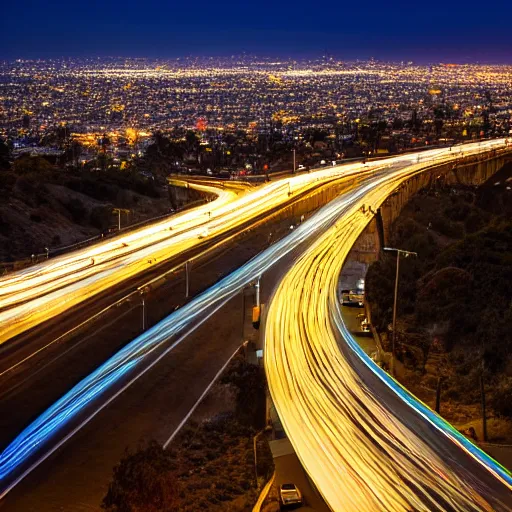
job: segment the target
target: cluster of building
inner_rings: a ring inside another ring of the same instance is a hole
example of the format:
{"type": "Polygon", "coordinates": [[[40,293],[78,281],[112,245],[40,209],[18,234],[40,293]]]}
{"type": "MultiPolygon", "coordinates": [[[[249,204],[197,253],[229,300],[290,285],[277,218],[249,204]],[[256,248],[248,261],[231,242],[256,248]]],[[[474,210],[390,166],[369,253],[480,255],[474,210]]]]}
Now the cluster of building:
{"type": "Polygon", "coordinates": [[[95,147],[106,133],[110,144],[121,146],[141,144],[155,131],[165,132],[177,127],[218,134],[241,131],[257,133],[279,130],[292,140],[300,140],[305,130],[326,130],[340,140],[358,137],[362,126],[380,123],[379,143],[387,138],[406,139],[411,143],[436,143],[435,139],[500,135],[509,131],[512,112],[512,66],[438,64],[424,67],[413,63],[345,62],[328,59],[302,61],[262,59],[244,56],[224,59],[179,59],[168,61],[137,59],[113,59],[18,61],[0,63],[0,137],[12,141],[15,150],[48,143],[45,134],[59,126],[66,126],[83,146],[95,147]]]}

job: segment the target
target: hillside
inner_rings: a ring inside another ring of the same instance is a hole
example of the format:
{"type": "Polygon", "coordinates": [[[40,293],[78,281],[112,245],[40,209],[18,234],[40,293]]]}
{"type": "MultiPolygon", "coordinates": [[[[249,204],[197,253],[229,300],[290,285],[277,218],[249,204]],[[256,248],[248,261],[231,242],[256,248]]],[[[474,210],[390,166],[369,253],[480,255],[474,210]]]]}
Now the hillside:
{"type": "Polygon", "coordinates": [[[0,171],[0,261],[6,262],[28,257],[32,254],[44,253],[46,247],[51,249],[72,244],[102,233],[118,225],[118,215],[111,210],[115,207],[131,210],[129,214],[122,213],[122,226],[167,213],[171,208],[167,187],[134,171],[80,171],[59,169],[41,157],[21,157],[8,169],[0,171]]]}
{"type": "MultiPolygon", "coordinates": [[[[512,284],[512,163],[508,165],[481,187],[455,187],[425,190],[412,199],[394,224],[390,245],[418,252],[419,258],[401,259],[397,339],[397,354],[403,369],[400,379],[421,398],[431,404],[438,380],[442,379],[442,413],[453,421],[462,423],[479,414],[480,394],[480,378],[483,377],[491,414],[503,418],[512,418],[512,284]]],[[[395,256],[384,256],[381,260],[370,266],[366,281],[368,299],[372,308],[372,321],[388,345],[391,338],[392,305],[395,270],[395,256]]]]}

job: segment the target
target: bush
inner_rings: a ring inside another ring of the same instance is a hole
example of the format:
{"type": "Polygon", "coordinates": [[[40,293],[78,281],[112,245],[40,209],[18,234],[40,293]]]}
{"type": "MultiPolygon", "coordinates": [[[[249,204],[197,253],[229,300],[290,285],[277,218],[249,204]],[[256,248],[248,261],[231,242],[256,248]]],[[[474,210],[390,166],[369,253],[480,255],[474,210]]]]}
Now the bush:
{"type": "Polygon", "coordinates": [[[110,226],[112,219],[112,211],[110,207],[104,206],[100,206],[92,208],[90,215],[90,224],[95,227],[103,231],[110,226]]]}
{"type": "Polygon", "coordinates": [[[264,369],[258,365],[248,363],[243,356],[237,356],[230,365],[230,370],[223,377],[221,381],[224,384],[229,384],[234,386],[236,395],[236,414],[238,419],[243,423],[259,428],[263,427],[264,419],[265,395],[265,378],[264,369]]]}
{"type": "Polygon", "coordinates": [[[175,474],[175,469],[171,452],[165,450],[153,440],[146,447],[142,447],[133,453],[126,452],[125,456],[114,469],[114,474],[107,493],[102,503],[102,508],[108,512],[175,512],[179,510],[180,501],[179,496],[180,489],[175,474]]]}
{"type": "Polygon", "coordinates": [[[14,173],[6,171],[0,171],[0,195],[1,201],[6,202],[9,198],[11,196],[12,190],[15,184],[17,179],[14,173]]]}
{"type": "Polygon", "coordinates": [[[84,222],[86,218],[87,214],[87,210],[81,200],[77,198],[72,199],[65,203],[65,206],[69,212],[74,223],[80,224],[84,222]]]}
{"type": "Polygon", "coordinates": [[[464,232],[462,224],[455,222],[451,222],[449,219],[445,218],[441,215],[434,215],[434,216],[431,222],[432,224],[432,228],[439,233],[450,238],[457,239],[464,237],[464,232]]]}
{"type": "Polygon", "coordinates": [[[472,210],[470,205],[465,202],[460,202],[458,201],[453,204],[445,209],[444,212],[445,216],[449,218],[450,220],[458,222],[463,221],[468,217],[472,210]]]}
{"type": "Polygon", "coordinates": [[[490,404],[497,416],[512,419],[512,377],[504,379],[494,388],[490,404]]]}
{"type": "Polygon", "coordinates": [[[484,228],[486,224],[486,219],[481,212],[477,211],[472,211],[466,218],[464,221],[464,225],[466,233],[470,234],[475,233],[480,230],[484,228]]]}
{"type": "Polygon", "coordinates": [[[14,161],[12,167],[13,171],[17,174],[49,174],[54,168],[45,157],[39,156],[22,155],[14,161]]]}

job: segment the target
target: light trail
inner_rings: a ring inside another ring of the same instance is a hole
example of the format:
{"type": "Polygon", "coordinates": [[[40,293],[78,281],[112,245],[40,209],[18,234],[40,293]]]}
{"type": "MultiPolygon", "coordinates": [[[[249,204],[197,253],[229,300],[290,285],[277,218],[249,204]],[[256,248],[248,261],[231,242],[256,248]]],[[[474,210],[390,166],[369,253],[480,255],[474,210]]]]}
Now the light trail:
{"type": "MultiPolygon", "coordinates": [[[[9,482],[32,460],[30,470],[47,457],[53,446],[62,444],[58,437],[60,432],[67,440],[71,434],[65,434],[65,427],[80,416],[80,427],[84,425],[114,398],[106,391],[110,391],[116,396],[139,378],[155,362],[150,356],[160,358],[173,349],[180,340],[171,342],[179,334],[191,329],[206,315],[210,315],[251,281],[261,275],[304,242],[309,242],[341,218],[363,200],[368,204],[369,195],[375,188],[382,194],[382,187],[386,186],[389,194],[397,184],[398,176],[409,176],[415,172],[420,172],[420,166],[409,166],[417,155],[404,155],[386,163],[365,176],[353,190],[326,205],[284,239],[276,243],[231,274],[128,344],[91,374],[85,378],[23,430],[6,448],[0,455],[0,479],[7,487],[0,497],[10,490],[14,484],[9,482]],[[127,377],[130,381],[119,390],[119,386],[127,377]]],[[[355,164],[339,169],[320,171],[332,179],[332,173],[337,173],[349,181],[366,166],[355,164]]],[[[454,155],[436,151],[429,156],[441,161],[454,155]]],[[[477,153],[485,149],[469,145],[464,148],[465,153],[477,153]]],[[[483,148],[500,147],[501,141],[492,141],[483,148]]],[[[301,179],[308,185],[311,179],[306,175],[295,183],[300,185],[301,179]]],[[[475,448],[461,436],[463,445],[475,448]]],[[[304,419],[308,418],[311,412],[305,411],[304,419]]],[[[319,248],[321,240],[313,245],[319,248]]],[[[303,322],[298,322],[299,327],[303,329],[303,322]]],[[[273,186],[283,188],[279,182],[273,186]]],[[[281,376],[277,370],[274,377],[281,376]]],[[[509,478],[505,472],[503,478],[509,478]]]]}
{"type": "Polygon", "coordinates": [[[195,183],[190,185],[199,190],[218,194],[216,200],[168,219],[97,245],[68,254],[4,277],[0,279],[0,344],[42,322],[58,315],[82,302],[131,277],[150,268],[155,263],[160,263],[184,252],[201,243],[203,238],[217,236],[236,228],[256,217],[270,211],[289,200],[291,194],[299,194],[342,175],[361,169],[356,165],[344,165],[269,183],[255,190],[239,195],[230,190],[216,188],[195,183]]]}
{"type": "Polygon", "coordinates": [[[371,218],[360,209],[363,203],[372,205],[375,209],[406,179],[416,172],[420,166],[416,165],[390,174],[386,180],[372,185],[361,195],[355,191],[344,196],[339,219],[302,255],[277,288],[267,313],[265,337],[265,365],[271,394],[282,423],[304,467],[333,511],[433,511],[512,510],[512,477],[507,471],[409,393],[372,361],[360,348],[344,324],[337,294],[339,275],[347,255],[371,218]]]}

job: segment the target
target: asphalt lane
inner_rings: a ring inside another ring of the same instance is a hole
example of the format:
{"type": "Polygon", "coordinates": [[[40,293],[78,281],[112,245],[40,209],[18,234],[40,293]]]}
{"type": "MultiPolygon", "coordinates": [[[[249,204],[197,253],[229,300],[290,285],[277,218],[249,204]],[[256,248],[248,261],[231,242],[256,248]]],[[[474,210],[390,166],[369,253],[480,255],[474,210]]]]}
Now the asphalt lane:
{"type": "Polygon", "coordinates": [[[306,251],[280,283],[270,305],[265,328],[266,343],[265,362],[270,389],[276,408],[301,461],[325,499],[334,510],[368,510],[411,511],[454,510],[465,512],[469,510],[510,510],[512,503],[509,477],[464,438],[410,396],[379,368],[371,363],[351,335],[343,319],[337,295],[340,272],[350,249],[369,220],[361,203],[373,205],[374,209],[409,175],[421,169],[419,165],[404,172],[398,168],[394,179],[376,180],[359,193],[352,192],[338,200],[347,209],[336,223],[324,232],[312,248],[306,251]]]}
{"type": "MultiPolygon", "coordinates": [[[[232,299],[133,385],[123,393],[59,449],[8,493],[0,505],[1,512],[52,512],[56,511],[77,512],[100,510],[99,505],[107,490],[114,466],[121,458],[127,447],[135,448],[142,440],[155,439],[163,444],[169,437],[195,403],[211,380],[233,352],[242,342],[242,297],[240,293],[232,299]]],[[[262,303],[267,303],[279,278],[293,263],[305,244],[298,247],[262,276],[260,290],[262,303]]],[[[283,226],[290,224],[288,220],[283,222],[283,226]]]]}
{"type": "Polygon", "coordinates": [[[136,385],[129,388],[73,437],[57,452],[37,468],[6,496],[1,505],[1,511],[40,512],[98,510],[102,498],[107,490],[113,467],[121,458],[127,446],[135,448],[141,440],[153,438],[163,444],[188,412],[220,368],[241,342],[240,338],[241,298],[236,296],[215,316],[207,321],[149,372],[139,379],[136,385]]]}
{"type": "Polygon", "coordinates": [[[320,496],[314,489],[296,454],[291,452],[291,454],[283,455],[274,459],[276,475],[275,484],[277,488],[284,483],[293,483],[298,487],[302,494],[304,499],[304,505],[298,509],[301,511],[318,512],[330,512],[330,510],[320,496]]]}
{"type": "MultiPolygon", "coordinates": [[[[107,411],[112,410],[112,408],[116,409],[118,404],[120,403],[120,398],[114,402],[106,409],[95,418],[89,425],[90,426],[97,423],[101,418],[103,418],[107,411]]],[[[123,413],[120,417],[119,424],[125,422],[132,423],[132,415],[129,413],[130,411],[123,411],[123,413]]],[[[31,477],[30,477],[24,482],[8,496],[6,502],[10,499],[9,496],[13,496],[17,493],[20,488],[25,485],[25,482],[29,481],[31,477]]],[[[139,384],[132,389],[138,389],[144,387],[140,385],[140,382],[143,382],[147,376],[153,374],[153,370],[139,380],[139,384]]],[[[199,366],[199,371],[196,370],[197,375],[193,375],[196,377],[201,373],[200,369],[204,367],[205,362],[204,361],[201,363],[203,366],[199,366]]],[[[65,445],[63,449],[60,453],[63,453],[67,451],[66,446],[68,446],[72,443],[68,443],[68,445],[65,445]]],[[[36,478],[36,475],[40,473],[40,470],[37,470],[33,473],[34,477],[32,478],[36,478]]],[[[59,452],[52,457],[52,461],[59,457],[59,452]]],[[[159,428],[155,425],[151,430],[153,432],[159,428]]],[[[212,329],[210,329],[210,336],[212,336],[212,332],[216,332],[212,329]]],[[[79,438],[83,434],[81,433],[73,439],[79,438]]],[[[40,468],[47,467],[47,464],[43,464],[40,468]]],[[[81,432],[86,432],[89,427],[87,427],[81,432]]],[[[76,502],[78,503],[82,503],[82,501],[77,499],[76,502]]],[[[122,397],[123,399],[128,393],[126,392],[122,397]]],[[[231,354],[232,350],[230,349],[227,354],[231,354]]],[[[38,500],[39,505],[43,501],[38,500]]],[[[90,457],[90,450],[87,451],[90,457]]],[[[239,328],[234,330],[239,332],[239,328]]],[[[140,430],[138,430],[139,436],[140,438],[140,430]]],[[[240,318],[240,315],[237,315],[238,319],[240,318]]],[[[93,460],[93,463],[96,463],[96,460],[93,460]]],[[[160,366],[162,365],[158,365],[155,369],[160,366]]],[[[166,358],[167,361],[170,358],[166,358]]],[[[100,452],[104,454],[104,451],[100,452]]],[[[28,510],[26,508],[22,510],[28,510]]],[[[65,507],[64,510],[68,510],[65,507]]],[[[225,360],[227,358],[227,357],[223,359],[225,360]]],[[[169,422],[166,422],[166,426],[167,424],[169,422]]],[[[204,389],[204,386],[201,388],[204,389]]]]}
{"type": "MultiPolygon", "coordinates": [[[[127,343],[142,332],[142,311],[140,299],[136,297],[111,311],[97,321],[92,322],[72,336],[52,346],[14,371],[0,377],[0,450],[25,426],[74,385],[127,343]]],[[[40,326],[10,343],[0,346],[0,370],[6,367],[72,327],[154,277],[177,264],[178,260],[174,259],[152,272],[115,286],[110,293],[104,293],[96,300],[89,301],[40,326]]],[[[272,239],[276,240],[288,233],[289,225],[298,221],[292,217],[284,220],[275,219],[251,229],[239,239],[227,243],[216,252],[190,267],[190,295],[194,296],[268,246],[269,232],[273,232],[272,239]]],[[[185,295],[185,277],[183,268],[166,283],[146,296],[146,325],[153,325],[187,302],[185,295]]],[[[184,254],[179,261],[184,261],[197,252],[184,254]]],[[[219,240],[215,237],[208,246],[219,240]]]]}

